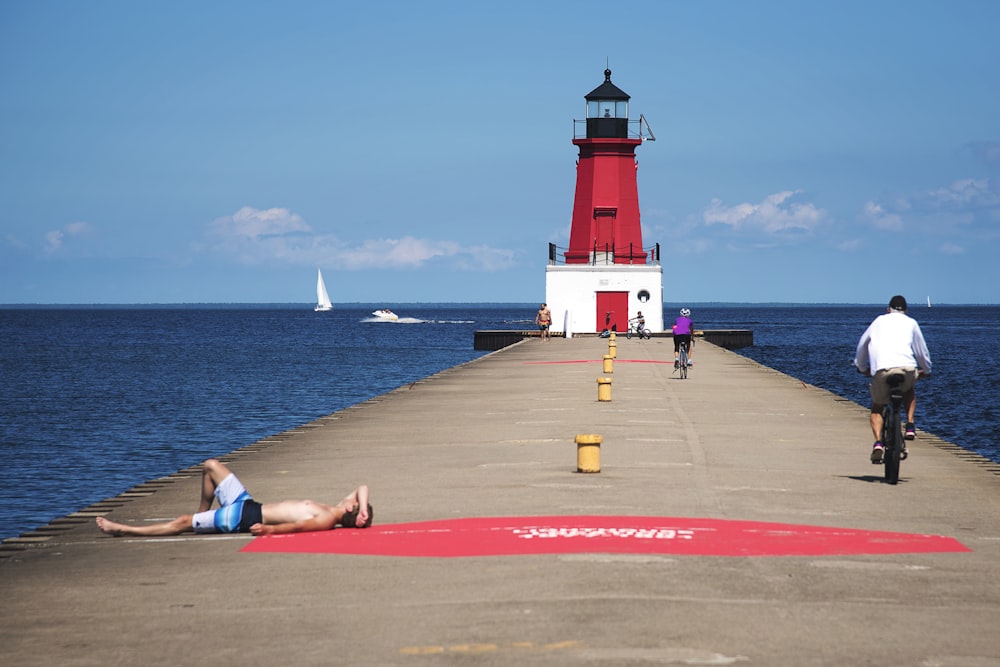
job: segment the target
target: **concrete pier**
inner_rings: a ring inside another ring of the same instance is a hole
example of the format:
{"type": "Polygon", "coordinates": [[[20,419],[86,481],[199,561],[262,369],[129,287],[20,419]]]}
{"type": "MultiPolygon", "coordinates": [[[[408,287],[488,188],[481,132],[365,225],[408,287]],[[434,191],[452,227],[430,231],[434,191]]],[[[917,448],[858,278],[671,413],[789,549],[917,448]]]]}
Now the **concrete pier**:
{"type": "Polygon", "coordinates": [[[598,402],[594,387],[608,343],[600,338],[529,340],[233,452],[226,460],[260,502],[302,497],[335,502],[361,481],[371,486],[376,525],[366,531],[338,529],[292,554],[251,548],[279,544],[246,535],[115,538],[100,534],[92,520],[100,514],[124,523],[169,519],[196,508],[200,472],[197,467],[145,483],[0,548],[0,635],[5,665],[511,665],[516,664],[911,665],[980,666],[1000,664],[1000,466],[920,430],[896,487],[881,482],[881,468],[870,464],[867,409],[700,340],[688,380],[676,379],[670,338],[626,340],[619,335],[614,370],[614,402],[598,402]],[[600,472],[577,473],[577,434],[601,435],[600,472]]]}

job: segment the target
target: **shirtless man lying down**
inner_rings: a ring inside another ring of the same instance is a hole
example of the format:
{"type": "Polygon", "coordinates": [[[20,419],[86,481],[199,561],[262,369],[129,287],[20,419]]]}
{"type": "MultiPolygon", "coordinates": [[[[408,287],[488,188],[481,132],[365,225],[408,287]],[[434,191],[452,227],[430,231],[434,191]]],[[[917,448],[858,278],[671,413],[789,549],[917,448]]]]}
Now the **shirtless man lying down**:
{"type": "Polygon", "coordinates": [[[330,505],[308,500],[290,500],[263,504],[255,502],[232,471],[217,459],[208,459],[203,464],[201,500],[198,511],[193,514],[183,515],[169,522],[135,526],[117,523],[100,516],[96,520],[98,527],[105,533],[117,536],[167,536],[192,531],[196,533],[224,533],[245,532],[260,535],[329,530],[337,526],[365,528],[371,525],[373,517],[367,486],[361,485],[337,504],[330,505]],[[211,509],[214,499],[218,499],[220,507],[215,510],[211,509]]]}

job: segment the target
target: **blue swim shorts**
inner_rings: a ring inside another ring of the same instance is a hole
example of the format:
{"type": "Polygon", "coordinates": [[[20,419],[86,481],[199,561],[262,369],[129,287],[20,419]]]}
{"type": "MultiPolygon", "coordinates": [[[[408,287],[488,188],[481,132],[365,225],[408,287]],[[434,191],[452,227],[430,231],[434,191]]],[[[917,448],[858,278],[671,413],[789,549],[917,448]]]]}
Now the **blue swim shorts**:
{"type": "Polygon", "coordinates": [[[244,511],[247,501],[253,503],[252,498],[235,475],[230,473],[216,488],[214,492],[220,505],[219,509],[196,513],[193,517],[193,528],[196,533],[214,533],[219,532],[226,533],[239,532],[244,511]]]}

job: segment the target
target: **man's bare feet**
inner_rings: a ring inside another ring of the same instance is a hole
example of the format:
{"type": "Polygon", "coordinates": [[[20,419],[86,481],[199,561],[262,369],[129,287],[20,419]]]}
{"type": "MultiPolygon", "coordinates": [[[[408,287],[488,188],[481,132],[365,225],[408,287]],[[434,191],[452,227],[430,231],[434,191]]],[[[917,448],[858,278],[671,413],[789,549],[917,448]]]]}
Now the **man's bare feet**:
{"type": "Polygon", "coordinates": [[[103,517],[97,517],[96,520],[97,525],[102,532],[116,537],[124,535],[126,527],[124,525],[108,520],[103,517]]]}

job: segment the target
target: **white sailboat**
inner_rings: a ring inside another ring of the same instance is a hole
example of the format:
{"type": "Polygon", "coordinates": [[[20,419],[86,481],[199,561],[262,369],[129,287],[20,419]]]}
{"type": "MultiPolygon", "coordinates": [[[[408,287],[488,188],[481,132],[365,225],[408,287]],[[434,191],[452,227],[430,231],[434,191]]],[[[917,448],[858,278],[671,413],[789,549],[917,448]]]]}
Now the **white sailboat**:
{"type": "Polygon", "coordinates": [[[927,296],[927,307],[930,308],[932,307],[930,298],[931,297],[927,296]]]}
{"type": "Polygon", "coordinates": [[[313,309],[317,312],[324,312],[332,310],[332,305],[325,285],[321,271],[318,268],[317,293],[317,306],[313,309]]]}

